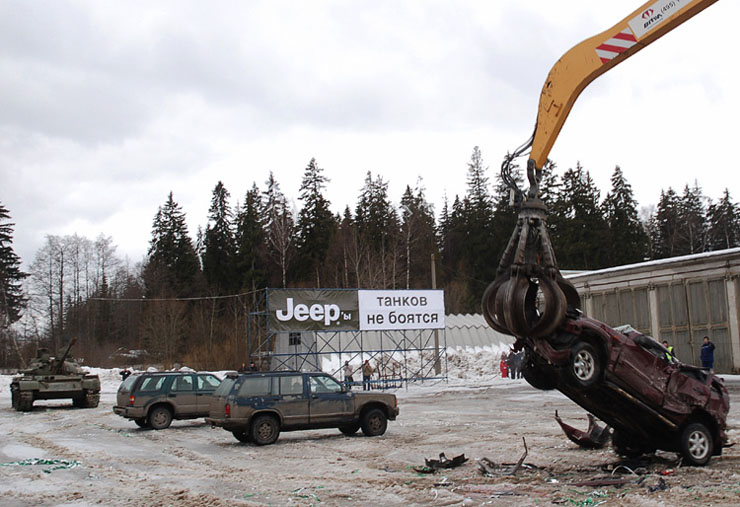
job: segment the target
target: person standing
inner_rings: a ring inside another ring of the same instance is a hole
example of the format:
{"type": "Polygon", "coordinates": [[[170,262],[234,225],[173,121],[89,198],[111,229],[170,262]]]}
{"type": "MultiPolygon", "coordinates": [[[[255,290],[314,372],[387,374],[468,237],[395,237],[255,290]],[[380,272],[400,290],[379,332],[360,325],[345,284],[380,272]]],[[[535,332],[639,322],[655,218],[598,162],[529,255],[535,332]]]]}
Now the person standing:
{"type": "Polygon", "coordinates": [[[363,390],[370,390],[371,381],[371,377],[374,371],[368,360],[365,361],[362,367],[363,385],[363,390]]]}
{"type": "Polygon", "coordinates": [[[711,373],[713,371],[714,355],[715,345],[710,341],[708,336],[704,336],[703,341],[701,348],[700,358],[702,362],[702,366],[709,369],[711,373]]]}
{"type": "Polygon", "coordinates": [[[668,341],[664,340],[662,343],[664,347],[665,347],[667,351],[666,358],[668,362],[673,362],[675,359],[674,351],[674,347],[670,345],[668,341]]]}
{"type": "Polygon", "coordinates": [[[501,354],[501,355],[499,367],[500,367],[501,377],[503,378],[507,378],[508,376],[508,365],[507,356],[505,352],[501,354]]]}
{"type": "Polygon", "coordinates": [[[351,385],[353,382],[353,369],[349,362],[345,361],[343,369],[345,384],[347,390],[351,390],[351,385]]]}

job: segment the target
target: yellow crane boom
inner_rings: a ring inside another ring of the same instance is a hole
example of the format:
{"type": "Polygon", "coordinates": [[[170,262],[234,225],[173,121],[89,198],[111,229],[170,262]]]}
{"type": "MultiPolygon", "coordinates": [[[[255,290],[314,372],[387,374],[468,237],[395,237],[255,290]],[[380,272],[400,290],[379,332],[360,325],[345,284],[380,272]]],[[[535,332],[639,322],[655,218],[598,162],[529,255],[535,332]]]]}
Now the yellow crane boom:
{"type": "Polygon", "coordinates": [[[557,61],[550,71],[541,92],[537,118],[530,156],[537,170],[541,170],[555,141],[561,130],[575,101],[586,86],[599,76],[626,59],[717,1],[713,0],[652,0],[647,2],[612,27],[574,46],[557,61]]]}

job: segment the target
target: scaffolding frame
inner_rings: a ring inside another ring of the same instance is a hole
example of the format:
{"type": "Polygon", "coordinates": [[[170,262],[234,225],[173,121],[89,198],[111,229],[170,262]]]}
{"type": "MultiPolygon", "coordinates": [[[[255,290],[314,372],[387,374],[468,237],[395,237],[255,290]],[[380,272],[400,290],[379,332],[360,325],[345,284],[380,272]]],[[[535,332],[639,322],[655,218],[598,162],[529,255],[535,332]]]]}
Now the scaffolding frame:
{"type": "MultiPolygon", "coordinates": [[[[323,371],[323,365],[332,361],[323,361],[333,356],[338,359],[337,366],[326,372],[342,380],[343,363],[348,360],[355,368],[356,378],[362,378],[361,365],[368,359],[375,370],[370,382],[371,388],[382,389],[400,388],[410,382],[447,381],[448,375],[446,334],[444,329],[431,329],[376,331],[301,331],[301,336],[311,335],[314,339],[306,347],[305,343],[289,345],[293,350],[286,352],[275,351],[278,338],[290,334],[286,331],[272,331],[269,324],[269,289],[265,289],[257,309],[248,314],[247,348],[250,360],[255,362],[259,370],[280,370],[323,371]]],[[[354,380],[347,385],[362,386],[362,380],[354,380]]]]}

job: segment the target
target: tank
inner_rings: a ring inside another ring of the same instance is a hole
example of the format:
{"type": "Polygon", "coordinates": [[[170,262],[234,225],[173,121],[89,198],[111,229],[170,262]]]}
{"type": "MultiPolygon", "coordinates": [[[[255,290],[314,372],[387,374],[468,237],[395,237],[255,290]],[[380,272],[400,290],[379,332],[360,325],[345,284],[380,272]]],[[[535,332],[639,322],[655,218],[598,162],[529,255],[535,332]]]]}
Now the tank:
{"type": "Polygon", "coordinates": [[[14,377],[10,385],[12,405],[17,411],[30,411],[35,400],[64,399],[71,398],[75,407],[82,408],[93,408],[98,406],[100,394],[100,381],[98,375],[86,374],[69,353],[77,339],[73,339],[67,347],[61,358],[52,357],[49,350],[44,348],[38,349],[35,357],[31,362],[28,368],[18,371],[18,376],[14,377]]]}

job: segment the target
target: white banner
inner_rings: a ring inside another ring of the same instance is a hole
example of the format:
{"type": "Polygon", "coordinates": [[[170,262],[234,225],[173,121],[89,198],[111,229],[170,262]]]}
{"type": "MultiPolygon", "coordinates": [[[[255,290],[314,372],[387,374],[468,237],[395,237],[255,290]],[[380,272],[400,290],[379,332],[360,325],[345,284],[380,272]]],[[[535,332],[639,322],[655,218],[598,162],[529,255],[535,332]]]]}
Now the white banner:
{"type": "Polygon", "coordinates": [[[443,329],[445,325],[444,294],[443,290],[358,290],[359,304],[360,330],[402,330],[425,329],[443,329]]]}

